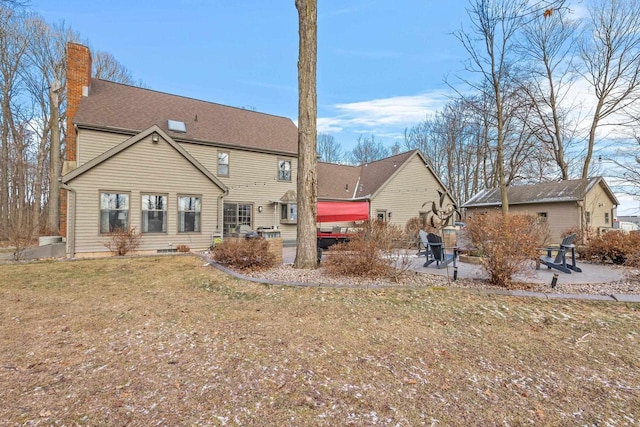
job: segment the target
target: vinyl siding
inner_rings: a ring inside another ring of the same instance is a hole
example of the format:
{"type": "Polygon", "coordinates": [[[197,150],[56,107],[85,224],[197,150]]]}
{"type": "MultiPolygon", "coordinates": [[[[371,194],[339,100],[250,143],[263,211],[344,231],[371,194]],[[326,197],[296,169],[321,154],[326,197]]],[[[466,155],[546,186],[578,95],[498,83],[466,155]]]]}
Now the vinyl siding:
{"type": "Polygon", "coordinates": [[[603,188],[601,184],[599,184],[590,191],[585,199],[585,210],[590,212],[591,221],[588,225],[592,230],[597,232],[599,228],[604,227],[611,228],[614,215],[614,206],[612,201],[603,188]],[[605,224],[605,213],[609,213],[609,222],[605,224]]]}
{"type": "MultiPolygon", "coordinates": [[[[526,214],[537,215],[543,212],[547,214],[547,221],[549,225],[550,235],[550,243],[557,244],[561,242],[564,234],[570,230],[580,228],[580,209],[577,202],[567,202],[565,203],[550,203],[517,205],[510,205],[509,212],[515,214],[526,214]]],[[[500,208],[467,208],[466,215],[467,218],[477,214],[489,212],[501,212],[500,208]]]]}
{"type": "Polygon", "coordinates": [[[229,176],[217,176],[217,154],[219,150],[217,147],[186,143],[180,145],[223,182],[227,187],[230,193],[223,200],[227,203],[253,203],[252,217],[254,230],[260,227],[270,228],[277,226],[284,240],[296,240],[296,225],[280,223],[280,206],[273,202],[278,201],[288,190],[296,190],[297,158],[242,150],[220,149],[229,153],[229,176]],[[278,159],[291,160],[291,182],[278,181],[278,159]],[[258,207],[263,206],[263,211],[259,214],[258,207]]]}
{"type": "Polygon", "coordinates": [[[75,250],[77,255],[106,251],[104,245],[110,238],[99,233],[100,199],[100,192],[116,192],[129,193],[129,225],[140,231],[141,225],[141,194],[167,194],[167,234],[143,234],[139,251],[175,248],[179,244],[188,245],[192,250],[205,248],[210,245],[213,232],[217,231],[218,211],[218,197],[222,194],[222,190],[212,182],[172,147],[161,139],[159,143],[155,144],[147,137],[68,183],[76,192],[75,250]],[[201,233],[178,233],[177,208],[177,195],[198,195],[202,197],[201,214],[201,233]]]}
{"type": "MultiPolygon", "coordinates": [[[[389,181],[371,201],[370,210],[370,216],[375,219],[377,210],[384,210],[393,214],[389,223],[404,227],[408,220],[418,216],[422,212],[429,212],[433,201],[438,203],[439,199],[438,190],[445,191],[418,155],[414,155],[400,170],[393,175],[389,181]]],[[[451,199],[447,196],[445,206],[452,203],[451,199]]]]}
{"type": "Polygon", "coordinates": [[[78,132],[77,167],[81,166],[96,157],[114,147],[129,138],[130,138],[130,135],[126,135],[114,133],[103,132],[91,130],[80,129],[78,132]]]}

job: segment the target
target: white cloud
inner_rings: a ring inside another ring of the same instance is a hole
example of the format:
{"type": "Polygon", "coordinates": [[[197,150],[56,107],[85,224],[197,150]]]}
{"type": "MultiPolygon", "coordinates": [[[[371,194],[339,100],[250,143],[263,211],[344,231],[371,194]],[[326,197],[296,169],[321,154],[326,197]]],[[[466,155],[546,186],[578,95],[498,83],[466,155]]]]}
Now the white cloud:
{"type": "Polygon", "coordinates": [[[424,94],[409,96],[399,96],[349,103],[336,104],[330,108],[337,114],[330,117],[319,117],[317,122],[318,132],[335,133],[345,132],[354,133],[372,133],[378,136],[385,136],[400,135],[406,128],[417,124],[429,115],[433,114],[444,106],[448,100],[446,92],[429,92],[424,94]]]}

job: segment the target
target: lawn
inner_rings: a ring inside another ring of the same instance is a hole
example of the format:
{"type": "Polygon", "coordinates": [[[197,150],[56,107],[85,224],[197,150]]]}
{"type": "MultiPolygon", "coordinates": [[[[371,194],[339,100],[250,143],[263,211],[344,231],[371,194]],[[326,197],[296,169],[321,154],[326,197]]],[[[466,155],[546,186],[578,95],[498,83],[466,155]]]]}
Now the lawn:
{"type": "Polygon", "coordinates": [[[193,256],[166,256],[0,265],[0,424],[5,425],[396,425],[627,425],[640,423],[640,304],[534,299],[482,294],[452,289],[387,290],[274,287],[232,279],[193,256]]]}

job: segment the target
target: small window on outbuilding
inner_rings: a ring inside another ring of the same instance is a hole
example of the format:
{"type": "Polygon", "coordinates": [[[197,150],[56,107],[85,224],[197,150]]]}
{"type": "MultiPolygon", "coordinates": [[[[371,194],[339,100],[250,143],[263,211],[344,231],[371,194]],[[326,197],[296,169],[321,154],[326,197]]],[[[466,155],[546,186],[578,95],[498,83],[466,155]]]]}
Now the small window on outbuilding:
{"type": "Polygon", "coordinates": [[[609,224],[610,220],[609,214],[610,213],[606,212],[604,214],[604,220],[605,224],[609,224]]]}
{"type": "Polygon", "coordinates": [[[547,212],[539,212],[538,211],[537,216],[541,218],[545,218],[546,219],[548,217],[547,212]]]}

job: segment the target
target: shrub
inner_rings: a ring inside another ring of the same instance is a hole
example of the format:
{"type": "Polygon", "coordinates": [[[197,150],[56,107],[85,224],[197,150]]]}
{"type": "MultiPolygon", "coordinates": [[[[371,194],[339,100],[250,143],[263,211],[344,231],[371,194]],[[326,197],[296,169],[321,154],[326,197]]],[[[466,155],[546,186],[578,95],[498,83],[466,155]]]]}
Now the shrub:
{"type": "Polygon", "coordinates": [[[186,253],[190,252],[190,248],[188,245],[180,244],[176,246],[176,250],[181,253],[186,253]]]}
{"type": "Polygon", "coordinates": [[[226,239],[215,246],[212,255],[217,262],[237,268],[242,270],[247,269],[260,269],[269,268],[275,265],[275,255],[269,249],[269,242],[263,238],[252,238],[250,239],[226,239]]]}
{"type": "Polygon", "coordinates": [[[592,227],[583,227],[585,228],[577,227],[572,227],[563,232],[561,236],[563,238],[568,236],[572,234],[576,234],[575,243],[578,244],[586,244],[591,238],[597,237],[597,233],[595,233],[592,227]]]}
{"type": "Polygon", "coordinates": [[[115,256],[124,256],[129,252],[136,249],[140,243],[141,235],[135,231],[135,228],[130,228],[126,229],[122,228],[116,228],[109,236],[109,241],[103,245],[110,250],[115,256]]]}
{"type": "Polygon", "coordinates": [[[524,272],[538,256],[538,249],[544,245],[549,234],[547,223],[534,215],[490,213],[485,215],[476,215],[468,220],[467,227],[473,244],[477,250],[483,254],[482,265],[489,275],[489,280],[492,284],[508,288],[512,286],[512,278],[515,274],[524,272]]]}
{"type": "Polygon", "coordinates": [[[636,251],[628,256],[625,262],[626,267],[627,266],[632,268],[627,271],[628,280],[633,281],[640,282],[640,251],[636,251]]]}
{"type": "Polygon", "coordinates": [[[349,242],[333,245],[330,250],[330,255],[323,260],[323,264],[328,274],[375,278],[387,277],[396,280],[408,269],[409,263],[404,252],[396,242],[406,242],[406,235],[401,228],[381,221],[373,220],[365,223],[362,232],[353,237],[349,242]]]}
{"type": "Polygon", "coordinates": [[[13,254],[16,261],[21,260],[26,249],[35,244],[37,228],[32,225],[30,221],[30,215],[17,215],[11,218],[10,221],[9,238],[10,242],[15,249],[13,254]]]}
{"type": "Polygon", "coordinates": [[[409,219],[405,225],[405,233],[409,242],[411,242],[414,247],[417,243],[419,234],[419,230],[423,229],[423,220],[419,217],[414,217],[409,219]]]}
{"type": "Polygon", "coordinates": [[[598,236],[592,237],[588,242],[586,246],[580,249],[580,255],[585,259],[600,262],[610,262],[620,265],[625,264],[629,260],[630,263],[634,263],[640,252],[640,233],[625,233],[621,231],[611,231],[598,236]]]}

